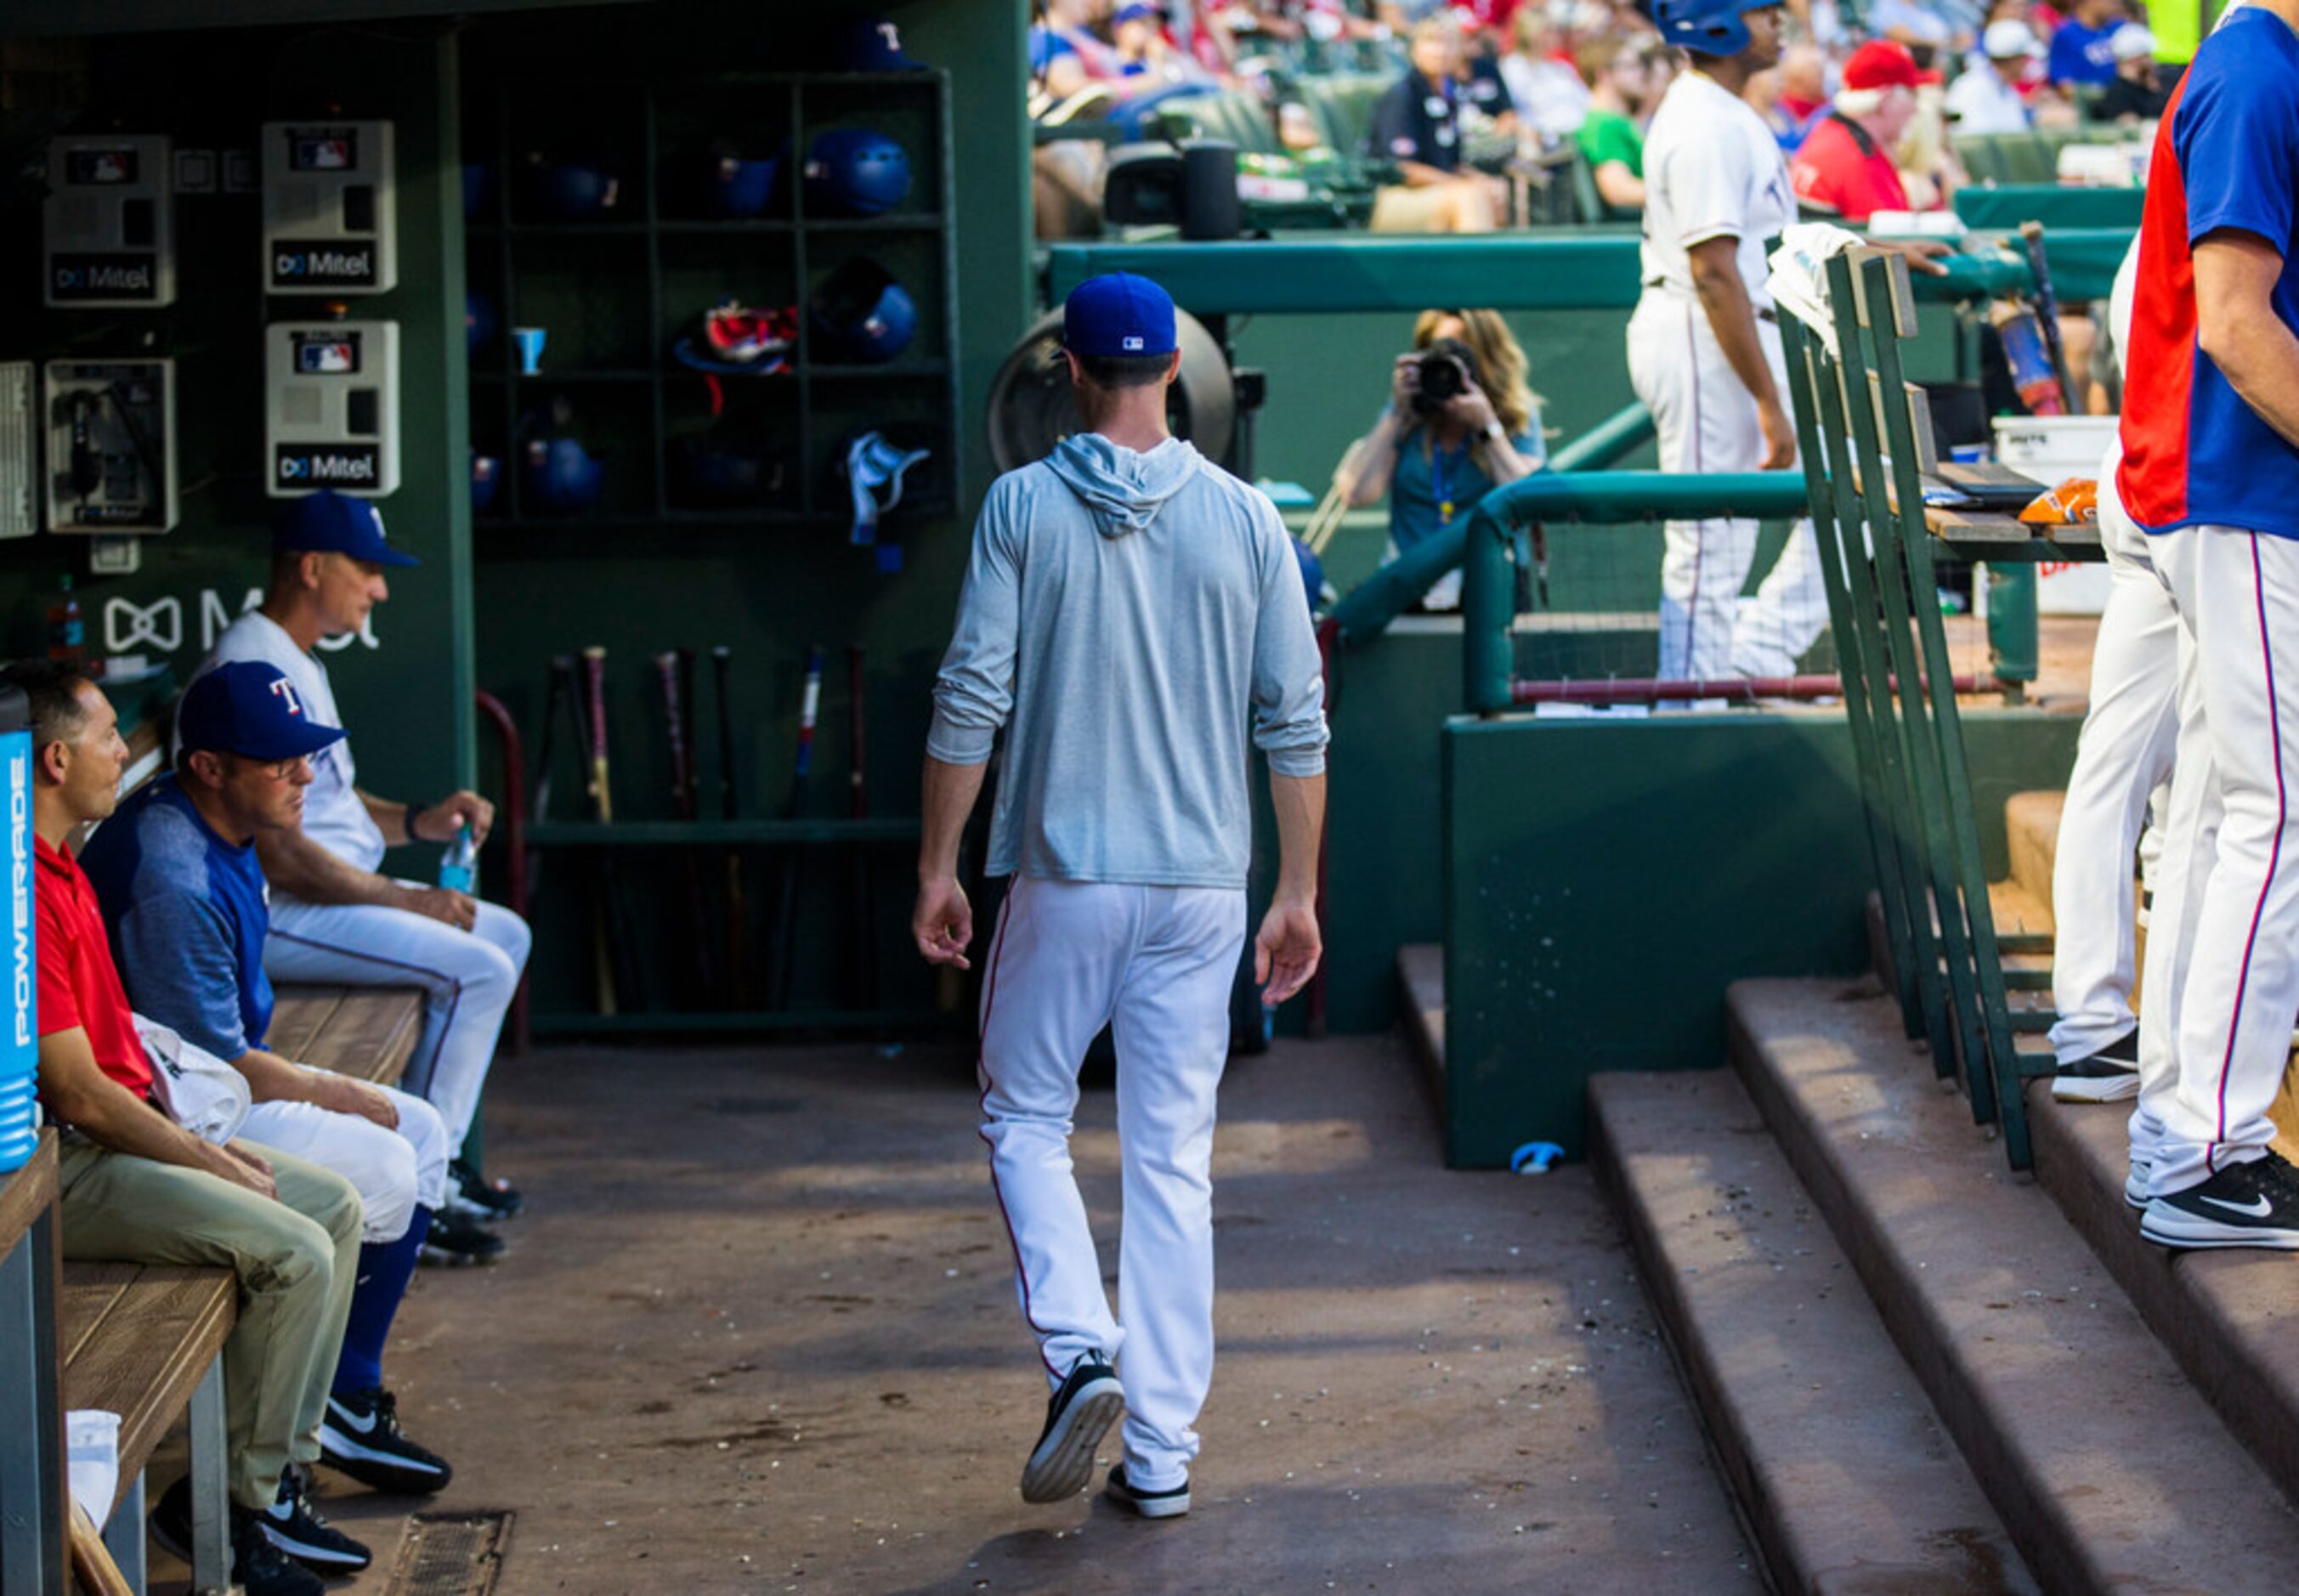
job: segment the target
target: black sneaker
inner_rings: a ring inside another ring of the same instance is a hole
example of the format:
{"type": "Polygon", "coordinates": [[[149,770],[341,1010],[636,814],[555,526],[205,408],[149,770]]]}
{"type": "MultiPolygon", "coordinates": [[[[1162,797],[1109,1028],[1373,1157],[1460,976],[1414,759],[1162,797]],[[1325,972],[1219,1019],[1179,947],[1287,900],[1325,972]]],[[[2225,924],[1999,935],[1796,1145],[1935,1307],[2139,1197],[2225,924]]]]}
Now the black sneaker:
{"type": "Polygon", "coordinates": [[[180,1477],[164,1492],[147,1517],[147,1528],[152,1539],[170,1554],[188,1563],[192,1559],[191,1489],[188,1476],[180,1477]]]}
{"type": "Polygon", "coordinates": [[[1022,1475],[1021,1491],[1025,1500],[1033,1503],[1054,1502],[1075,1494],[1089,1483],[1096,1447],[1124,1408],[1124,1392],[1111,1367],[1100,1357],[1090,1354],[1074,1365],[1059,1389],[1050,1397],[1045,1426],[1022,1475]]]}
{"type": "Polygon", "coordinates": [[[1150,1492],[1134,1490],[1126,1481],[1125,1466],[1122,1461],[1112,1468],[1108,1477],[1106,1494],[1113,1500],[1129,1509],[1141,1517],[1153,1519],[1180,1517],[1188,1513],[1191,1508],[1190,1488],[1186,1476],[1179,1485],[1164,1491],[1150,1492]]]}
{"type": "Polygon", "coordinates": [[[231,1581],[245,1596],[323,1596],[326,1587],[315,1573],[282,1555],[263,1523],[264,1514],[234,1504],[230,1509],[234,1557],[231,1581]]]}
{"type": "Polygon", "coordinates": [[[254,1515],[256,1526],[274,1548],[314,1571],[333,1575],[352,1573],[366,1568],[372,1560],[369,1548],[331,1526],[309,1499],[308,1487],[299,1469],[292,1466],[284,1471],[277,1496],[270,1507],[254,1515]]]}
{"type": "Polygon", "coordinates": [[[2106,1103],[2136,1099],[2139,1091],[2136,1029],[2083,1060],[2058,1067],[2053,1079],[2052,1093],[2057,1101],[2106,1103]]]}
{"type": "Polygon", "coordinates": [[[421,1263],[443,1267],[460,1267],[494,1263],[506,1249],[503,1241],[469,1217],[449,1209],[433,1213],[425,1241],[419,1256],[421,1263]]]}
{"type": "Polygon", "coordinates": [[[469,1161],[458,1158],[449,1165],[445,1209],[477,1220],[493,1222],[510,1218],[523,1210],[524,1195],[503,1180],[487,1181],[469,1161]]]}
{"type": "Polygon", "coordinates": [[[2141,1219],[2141,1235],[2163,1245],[2182,1248],[2256,1248],[2299,1250],[2299,1171],[2271,1151],[2260,1159],[2220,1170],[2199,1185],[2149,1201],[2141,1219]]]}
{"type": "Polygon", "coordinates": [[[396,1415],[394,1395],[378,1387],[369,1392],[330,1393],[320,1433],[321,1461],[377,1491],[394,1494],[423,1494],[442,1490],[452,1477],[447,1462],[403,1434],[396,1415]]]}

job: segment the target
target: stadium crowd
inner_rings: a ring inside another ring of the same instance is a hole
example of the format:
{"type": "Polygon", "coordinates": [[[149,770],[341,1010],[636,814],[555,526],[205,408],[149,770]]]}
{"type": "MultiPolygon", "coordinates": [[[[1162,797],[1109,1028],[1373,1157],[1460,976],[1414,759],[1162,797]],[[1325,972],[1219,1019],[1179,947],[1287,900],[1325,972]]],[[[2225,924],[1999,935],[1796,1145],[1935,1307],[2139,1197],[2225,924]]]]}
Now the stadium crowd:
{"type": "MultiPolygon", "coordinates": [[[[1030,37],[1033,112],[1042,126],[1038,176],[1042,237],[1097,231],[1101,146],[1051,140],[1051,129],[1223,91],[1252,97],[1291,155],[1366,163],[1380,187],[1370,225],[1380,231],[1475,231],[1526,220],[1521,176],[1578,165],[1585,178],[1577,220],[1628,220],[1641,208],[1643,134],[1684,63],[1631,0],[1037,0],[1030,37]],[[1304,85],[1337,73],[1377,73],[1391,79],[1351,148],[1334,148],[1334,129],[1303,112],[1304,85]]],[[[2074,0],[2063,10],[2033,0],[1787,0],[1783,58],[1746,91],[1788,154],[1801,207],[1862,223],[1876,212],[1941,209],[1967,180],[1950,137],[2148,121],[2159,114],[2170,86],[2138,0],[2074,0]]]]}

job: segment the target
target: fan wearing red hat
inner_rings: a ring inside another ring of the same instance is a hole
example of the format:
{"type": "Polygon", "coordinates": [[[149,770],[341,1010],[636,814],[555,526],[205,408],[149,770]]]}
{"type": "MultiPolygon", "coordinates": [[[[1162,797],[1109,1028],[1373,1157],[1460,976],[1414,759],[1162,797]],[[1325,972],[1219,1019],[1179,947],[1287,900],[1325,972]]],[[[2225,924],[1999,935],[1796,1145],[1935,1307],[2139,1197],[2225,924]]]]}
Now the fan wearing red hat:
{"type": "Polygon", "coordinates": [[[1875,212],[1909,209],[1908,196],[1892,153],[1915,112],[1921,75],[1909,49],[1894,40],[1874,40],[1863,45],[1847,60],[1833,111],[1814,128],[1791,162],[1790,175],[1798,200],[1806,206],[1829,209],[1849,223],[1863,223],[1875,212]]]}

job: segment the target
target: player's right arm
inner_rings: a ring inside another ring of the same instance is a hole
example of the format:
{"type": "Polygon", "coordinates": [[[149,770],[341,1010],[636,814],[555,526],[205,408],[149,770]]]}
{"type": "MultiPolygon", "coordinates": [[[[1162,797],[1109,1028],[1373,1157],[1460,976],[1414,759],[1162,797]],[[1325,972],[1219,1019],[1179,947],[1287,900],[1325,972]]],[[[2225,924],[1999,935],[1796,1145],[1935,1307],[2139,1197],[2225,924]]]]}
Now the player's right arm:
{"type": "Polygon", "coordinates": [[[1697,295],[1719,345],[1733,371],[1756,401],[1765,448],[1763,469],[1782,470],[1795,463],[1795,431],[1786,413],[1758,334],[1755,306],[1738,267],[1738,236],[1724,234],[1708,237],[1687,246],[1690,273],[1697,295]]]}
{"type": "Polygon", "coordinates": [[[261,1163],[214,1146],[178,1126],[102,1071],[85,1028],[76,1026],[41,1036],[37,1070],[41,1096],[54,1117],[107,1150],[208,1173],[266,1196],[276,1195],[268,1170],[261,1163]]]}
{"type": "Polygon", "coordinates": [[[476,902],[469,895],[448,889],[410,886],[380,874],[359,869],[314,842],[300,827],[261,831],[256,836],[256,850],[269,884],[277,891],[312,904],[376,905],[409,910],[469,931],[476,921],[476,902]]]}

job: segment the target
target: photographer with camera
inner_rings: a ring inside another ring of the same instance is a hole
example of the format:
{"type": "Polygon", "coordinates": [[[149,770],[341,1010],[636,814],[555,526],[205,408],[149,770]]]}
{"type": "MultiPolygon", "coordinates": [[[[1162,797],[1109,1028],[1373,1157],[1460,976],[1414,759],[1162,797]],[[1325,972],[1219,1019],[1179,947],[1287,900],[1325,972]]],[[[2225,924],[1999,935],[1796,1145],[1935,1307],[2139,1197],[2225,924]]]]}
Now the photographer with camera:
{"type": "MultiPolygon", "coordinates": [[[[1527,387],[1525,355],[1497,311],[1431,309],[1421,313],[1415,325],[1413,351],[1394,361],[1390,402],[1371,432],[1352,446],[1339,472],[1350,506],[1362,507],[1389,496],[1391,520],[1385,562],[1465,517],[1490,489],[1530,475],[1546,461],[1536,397],[1527,387]]],[[[1458,608],[1461,576],[1457,567],[1432,586],[1421,607],[1432,611],[1458,608]]]]}

